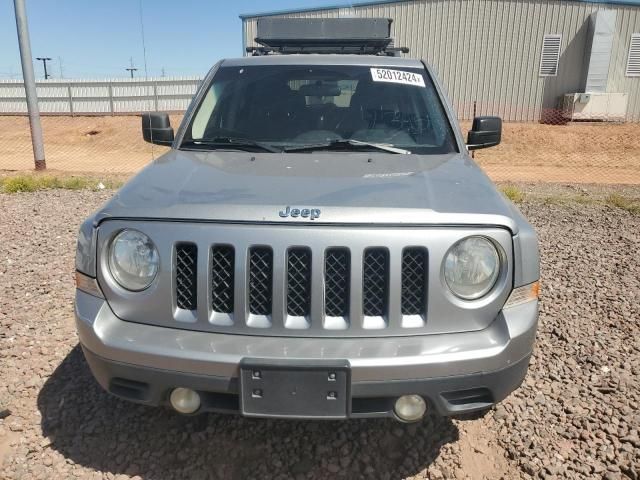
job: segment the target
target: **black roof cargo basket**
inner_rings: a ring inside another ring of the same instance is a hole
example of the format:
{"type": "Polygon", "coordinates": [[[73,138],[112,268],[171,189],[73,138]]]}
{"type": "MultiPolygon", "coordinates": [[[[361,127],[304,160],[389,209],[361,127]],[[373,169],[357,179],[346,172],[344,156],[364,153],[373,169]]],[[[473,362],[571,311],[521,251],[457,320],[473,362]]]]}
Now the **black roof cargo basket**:
{"type": "Polygon", "coordinates": [[[389,55],[391,56],[409,52],[407,48],[394,48],[390,34],[392,19],[384,18],[316,18],[312,19],[302,18],[274,18],[267,17],[257,19],[257,36],[254,40],[262,47],[247,47],[247,52],[257,55],[273,53],[290,54],[299,53],[389,55]]]}

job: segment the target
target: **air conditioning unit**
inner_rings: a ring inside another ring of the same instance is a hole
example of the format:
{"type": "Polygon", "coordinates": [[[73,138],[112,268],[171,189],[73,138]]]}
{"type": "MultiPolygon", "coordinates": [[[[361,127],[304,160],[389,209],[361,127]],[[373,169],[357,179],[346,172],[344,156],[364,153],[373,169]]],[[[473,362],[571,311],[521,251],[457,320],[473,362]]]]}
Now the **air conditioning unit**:
{"type": "Polygon", "coordinates": [[[564,95],[562,107],[563,115],[566,119],[570,120],[612,121],[617,122],[624,121],[626,117],[628,98],[628,94],[624,93],[602,93],[588,92],[586,93],[572,93],[564,95]]]}

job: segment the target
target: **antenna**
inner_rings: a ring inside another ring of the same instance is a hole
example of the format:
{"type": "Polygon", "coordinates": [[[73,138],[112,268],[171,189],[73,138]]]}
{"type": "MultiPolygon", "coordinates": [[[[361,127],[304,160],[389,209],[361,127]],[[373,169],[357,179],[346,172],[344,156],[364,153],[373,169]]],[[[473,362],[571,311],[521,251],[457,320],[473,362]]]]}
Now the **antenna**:
{"type": "Polygon", "coordinates": [[[62,57],[58,56],[58,60],[59,72],[60,78],[64,78],[63,69],[63,62],[62,57]]]}
{"type": "Polygon", "coordinates": [[[131,79],[132,78],[134,78],[134,72],[138,70],[139,69],[134,67],[132,56],[131,58],[130,56],[130,67],[126,68],[125,69],[125,70],[130,72],[131,79]]]}

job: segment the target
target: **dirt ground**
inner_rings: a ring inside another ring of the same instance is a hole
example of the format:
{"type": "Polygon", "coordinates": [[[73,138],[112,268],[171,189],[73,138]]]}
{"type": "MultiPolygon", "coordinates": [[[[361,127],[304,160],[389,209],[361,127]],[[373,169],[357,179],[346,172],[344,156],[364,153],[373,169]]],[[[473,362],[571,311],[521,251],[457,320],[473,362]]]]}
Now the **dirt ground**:
{"type": "MultiPolygon", "coordinates": [[[[502,144],[495,148],[475,152],[475,158],[493,180],[518,182],[537,181],[583,183],[640,184],[640,124],[618,124],[578,123],[563,125],[546,125],[531,123],[506,123],[504,127],[502,144]]],[[[86,117],[49,116],[42,119],[45,142],[45,152],[48,168],[53,170],[100,173],[134,173],[154,158],[165,152],[165,148],[147,144],[141,139],[140,118],[136,116],[86,117]]],[[[27,117],[0,116],[0,170],[27,170],[32,168],[33,162],[27,117]]],[[[181,116],[172,116],[172,125],[178,126],[181,116]]],[[[469,122],[462,122],[463,132],[469,128],[469,122]]]]}

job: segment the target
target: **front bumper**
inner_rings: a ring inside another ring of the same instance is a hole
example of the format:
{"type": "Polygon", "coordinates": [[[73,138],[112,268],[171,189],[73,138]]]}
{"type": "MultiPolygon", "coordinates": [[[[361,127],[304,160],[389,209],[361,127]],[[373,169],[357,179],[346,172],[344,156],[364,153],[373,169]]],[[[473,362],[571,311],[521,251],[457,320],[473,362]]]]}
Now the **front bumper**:
{"type": "Polygon", "coordinates": [[[80,341],[93,374],[106,390],[120,397],[150,405],[166,404],[171,390],[176,387],[186,387],[199,391],[203,400],[201,411],[239,412],[239,373],[241,361],[248,358],[262,359],[266,362],[310,363],[318,365],[343,360],[349,365],[351,403],[349,417],[392,416],[393,403],[398,396],[405,394],[419,394],[429,401],[431,409],[441,415],[456,415],[484,409],[500,401],[520,385],[526,373],[537,327],[538,309],[537,301],[506,309],[485,330],[463,333],[398,337],[362,338],[302,338],[235,335],[190,331],[127,322],[116,317],[104,300],[78,290],[76,294],[76,319],[80,341]]]}

